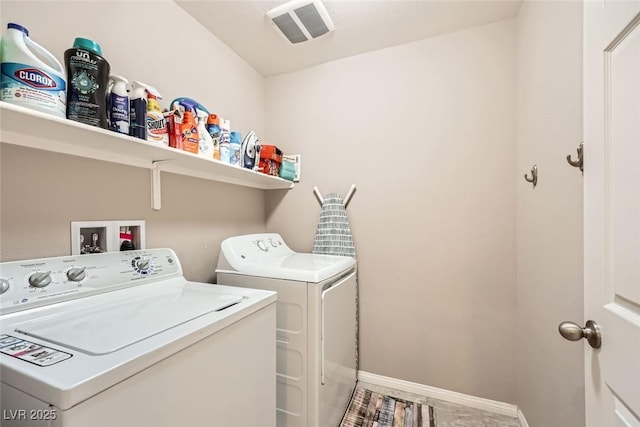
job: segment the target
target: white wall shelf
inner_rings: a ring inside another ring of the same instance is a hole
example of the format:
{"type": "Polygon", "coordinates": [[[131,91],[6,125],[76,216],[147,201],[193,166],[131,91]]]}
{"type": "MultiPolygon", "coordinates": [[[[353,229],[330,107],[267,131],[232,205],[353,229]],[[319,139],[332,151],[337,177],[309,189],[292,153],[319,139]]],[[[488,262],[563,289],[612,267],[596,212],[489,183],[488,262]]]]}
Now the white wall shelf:
{"type": "Polygon", "coordinates": [[[114,132],[46,114],[0,101],[0,139],[3,144],[11,144],[65,154],[150,169],[152,173],[153,208],[159,210],[161,206],[160,193],[160,172],[162,171],[265,190],[293,188],[293,182],[284,179],[233,166],[214,160],[205,159],[190,153],[114,132]]]}

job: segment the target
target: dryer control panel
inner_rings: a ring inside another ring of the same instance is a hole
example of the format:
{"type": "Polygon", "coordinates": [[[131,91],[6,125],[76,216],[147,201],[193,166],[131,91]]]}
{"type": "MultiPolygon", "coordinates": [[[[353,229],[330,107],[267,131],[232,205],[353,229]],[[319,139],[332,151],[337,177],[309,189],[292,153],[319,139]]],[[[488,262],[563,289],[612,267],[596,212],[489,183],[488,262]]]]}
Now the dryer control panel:
{"type": "Polygon", "coordinates": [[[220,256],[223,257],[230,267],[238,271],[242,271],[244,267],[252,265],[256,263],[268,263],[272,260],[279,259],[295,254],[284,242],[281,236],[276,233],[264,233],[262,234],[256,234],[237,236],[226,239],[222,242],[220,256]]]}
{"type": "Polygon", "coordinates": [[[156,280],[183,276],[179,260],[172,249],[149,249],[144,250],[116,252],[37,259],[0,263],[0,315],[95,294],[148,283],[156,280]]]}

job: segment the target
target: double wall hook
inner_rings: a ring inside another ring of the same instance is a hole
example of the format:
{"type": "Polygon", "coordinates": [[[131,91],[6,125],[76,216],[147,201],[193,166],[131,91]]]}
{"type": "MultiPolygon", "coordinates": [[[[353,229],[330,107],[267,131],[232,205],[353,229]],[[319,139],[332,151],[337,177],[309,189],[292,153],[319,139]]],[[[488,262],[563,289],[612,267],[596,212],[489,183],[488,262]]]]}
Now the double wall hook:
{"type": "Polygon", "coordinates": [[[583,150],[584,142],[581,142],[577,149],[577,154],[578,158],[576,160],[572,160],[571,155],[567,155],[566,158],[569,164],[574,167],[578,167],[582,173],[583,171],[583,150]]]}
{"type": "MultiPolygon", "coordinates": [[[[345,208],[346,208],[356,190],[356,188],[355,184],[353,184],[346,195],[343,200],[343,204],[345,208]]],[[[316,197],[321,205],[324,203],[324,199],[317,186],[314,186],[313,191],[316,197]]]]}
{"type": "Polygon", "coordinates": [[[538,170],[537,165],[533,165],[532,169],[531,170],[531,178],[528,177],[528,174],[525,174],[524,177],[526,181],[532,183],[534,188],[536,187],[537,183],[538,174],[538,170]]]}

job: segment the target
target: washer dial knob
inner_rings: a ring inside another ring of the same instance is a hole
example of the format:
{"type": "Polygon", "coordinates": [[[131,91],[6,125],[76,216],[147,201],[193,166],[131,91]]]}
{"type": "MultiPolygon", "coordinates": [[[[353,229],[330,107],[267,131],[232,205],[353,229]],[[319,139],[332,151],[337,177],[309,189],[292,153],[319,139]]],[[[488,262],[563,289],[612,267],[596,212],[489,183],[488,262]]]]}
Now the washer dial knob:
{"type": "Polygon", "coordinates": [[[135,272],[139,274],[145,275],[150,274],[154,272],[154,267],[155,267],[154,263],[151,259],[147,259],[139,256],[132,259],[131,264],[135,272]]]}
{"type": "Polygon", "coordinates": [[[78,282],[79,282],[86,278],[86,267],[81,268],[77,267],[76,267],[69,269],[66,273],[66,275],[69,281],[78,282]]]}
{"type": "Polygon", "coordinates": [[[32,274],[28,279],[30,286],[38,288],[43,288],[49,285],[52,280],[51,275],[51,271],[46,272],[37,272],[32,274]]]}
{"type": "Polygon", "coordinates": [[[150,268],[150,261],[147,259],[141,258],[136,261],[136,266],[138,270],[147,272],[150,268]]]}
{"type": "Polygon", "coordinates": [[[10,287],[10,283],[8,280],[4,279],[0,279],[0,294],[2,294],[6,292],[10,287]]]}
{"type": "Polygon", "coordinates": [[[277,242],[272,239],[270,239],[270,243],[273,248],[274,246],[274,248],[278,246],[277,242]]]}

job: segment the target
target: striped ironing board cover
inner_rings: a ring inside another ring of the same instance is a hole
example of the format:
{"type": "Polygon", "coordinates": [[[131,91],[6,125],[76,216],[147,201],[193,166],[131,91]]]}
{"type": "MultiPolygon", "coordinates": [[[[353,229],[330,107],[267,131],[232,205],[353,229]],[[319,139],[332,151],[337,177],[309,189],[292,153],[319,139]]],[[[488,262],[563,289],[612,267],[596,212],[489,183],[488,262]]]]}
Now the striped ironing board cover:
{"type": "Polygon", "coordinates": [[[314,240],[313,253],[356,257],[356,251],[352,236],[351,229],[342,197],[335,193],[330,193],[324,199],[321,210],[319,222],[314,240]]]}

